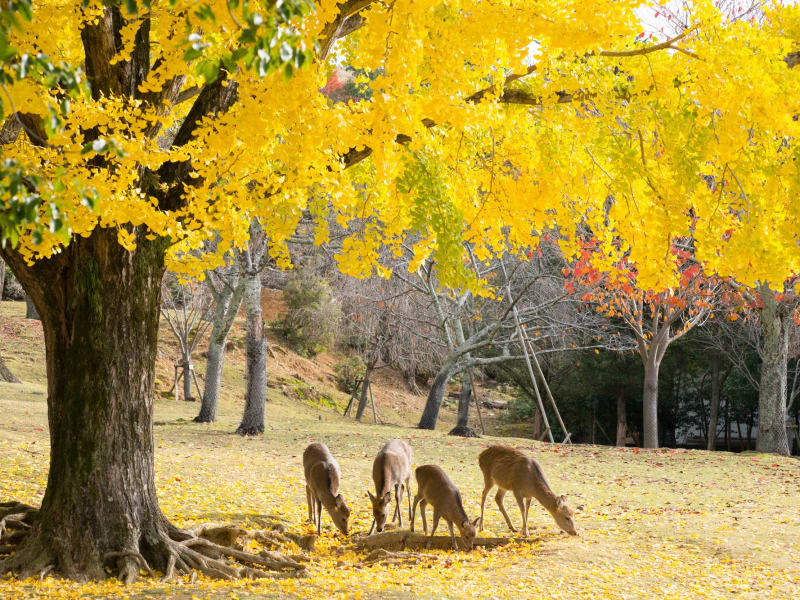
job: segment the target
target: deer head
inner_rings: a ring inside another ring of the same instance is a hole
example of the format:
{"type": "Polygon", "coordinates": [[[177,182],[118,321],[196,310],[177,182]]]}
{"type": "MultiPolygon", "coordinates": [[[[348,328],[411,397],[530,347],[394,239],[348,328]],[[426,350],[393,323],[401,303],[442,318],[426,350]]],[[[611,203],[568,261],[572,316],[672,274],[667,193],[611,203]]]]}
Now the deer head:
{"type": "Polygon", "coordinates": [[[480,516],[471,522],[467,518],[459,525],[460,535],[466,550],[472,550],[474,541],[481,520],[480,516]]]}
{"type": "Polygon", "coordinates": [[[372,505],[373,516],[375,521],[377,532],[382,532],[384,528],[387,516],[386,508],[391,500],[391,492],[387,491],[385,494],[379,497],[375,496],[370,492],[367,492],[372,505]]]}
{"type": "Polygon", "coordinates": [[[574,521],[572,509],[567,505],[565,496],[561,495],[556,498],[556,509],[552,514],[557,524],[562,530],[571,535],[578,535],[574,521]]]}
{"type": "Polygon", "coordinates": [[[348,532],[348,520],[350,515],[350,511],[340,493],[334,499],[334,503],[333,510],[329,511],[336,527],[346,536],[348,532]]]}

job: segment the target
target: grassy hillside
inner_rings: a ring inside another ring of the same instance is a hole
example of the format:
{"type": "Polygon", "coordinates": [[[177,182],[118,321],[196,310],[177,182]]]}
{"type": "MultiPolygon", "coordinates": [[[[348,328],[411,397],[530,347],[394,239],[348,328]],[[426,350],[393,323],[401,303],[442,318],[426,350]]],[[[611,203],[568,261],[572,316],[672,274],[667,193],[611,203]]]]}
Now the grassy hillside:
{"type": "MultiPolygon", "coordinates": [[[[531,506],[533,543],[465,553],[431,550],[420,564],[395,566],[361,565],[361,558],[323,517],[324,532],[305,576],[230,583],[187,578],[166,584],[149,578],[126,588],[115,582],[81,585],[54,580],[36,581],[0,580],[0,598],[36,597],[277,598],[487,598],[798,598],[800,586],[800,464],[797,460],[747,453],[739,455],[696,451],[648,451],[587,446],[552,446],[523,439],[503,438],[539,460],[555,492],[567,494],[581,532],[579,538],[562,535],[542,507],[531,506]]],[[[243,379],[239,330],[227,369],[219,422],[207,426],[190,422],[199,405],[175,401],[161,393],[156,399],[156,472],[158,493],[165,515],[182,526],[212,521],[237,523],[252,529],[277,518],[294,531],[308,531],[301,454],[306,444],[315,440],[326,442],[343,467],[343,494],[352,509],[351,528],[355,536],[368,530],[372,517],[366,497],[373,455],[385,440],[402,436],[413,444],[417,464],[440,463],[461,489],[470,518],[478,517],[482,479],[475,457],[494,438],[464,439],[409,428],[423,399],[403,394],[395,400],[377,393],[382,418],[397,425],[360,424],[340,416],[330,405],[344,403],[344,396],[333,391],[325,356],[317,364],[295,356],[285,349],[276,351],[270,365],[271,388],[266,435],[246,440],[232,433],[240,416],[243,379]],[[317,394],[297,394],[297,375],[319,388],[317,394]]],[[[22,319],[20,304],[1,303],[0,350],[23,385],[0,384],[0,498],[39,504],[47,482],[48,442],[41,334],[38,324],[22,319]]],[[[174,349],[163,335],[159,363],[160,392],[169,390],[174,349]]],[[[487,503],[487,535],[507,535],[503,520],[491,497],[487,503]]],[[[519,512],[509,496],[505,502],[513,521],[519,523],[519,512]]]]}

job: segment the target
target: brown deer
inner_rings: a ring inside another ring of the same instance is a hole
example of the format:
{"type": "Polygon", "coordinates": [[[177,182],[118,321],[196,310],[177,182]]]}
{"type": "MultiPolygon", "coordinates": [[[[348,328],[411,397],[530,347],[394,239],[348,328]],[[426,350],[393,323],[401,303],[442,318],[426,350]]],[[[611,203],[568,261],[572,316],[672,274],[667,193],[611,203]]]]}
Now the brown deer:
{"type": "Polygon", "coordinates": [[[303,451],[303,459],[309,515],[309,521],[316,524],[317,534],[321,534],[321,509],[323,505],[329,513],[335,525],[346,536],[348,532],[348,520],[350,512],[342,497],[338,492],[340,479],[340,467],[325,444],[317,443],[312,443],[303,451]]]}
{"type": "Polygon", "coordinates": [[[391,500],[393,490],[396,504],[392,522],[399,518],[399,525],[402,526],[401,503],[404,486],[407,493],[408,501],[409,519],[411,515],[411,497],[410,488],[411,466],[413,459],[413,452],[410,446],[406,441],[399,439],[393,439],[386,443],[375,457],[373,464],[373,478],[377,495],[367,492],[372,505],[374,519],[368,534],[369,536],[376,527],[378,532],[382,532],[387,518],[386,509],[391,500]]]}
{"type": "Polygon", "coordinates": [[[512,491],[522,513],[522,534],[528,536],[528,513],[531,501],[534,496],[550,513],[559,527],[571,535],[578,535],[573,518],[573,512],[567,504],[565,496],[556,496],[552,491],[538,462],[512,447],[501,445],[492,445],[479,454],[479,465],[483,474],[485,483],[481,501],[481,531],[483,527],[484,507],[487,495],[494,485],[499,486],[495,499],[500,510],[512,532],[516,532],[503,505],[503,498],[507,491],[512,491]]]}
{"type": "Polygon", "coordinates": [[[458,551],[458,547],[453,528],[454,523],[458,526],[462,540],[467,550],[471,550],[479,523],[480,517],[471,523],[464,510],[460,492],[442,469],[435,465],[422,465],[415,470],[418,490],[413,503],[411,518],[411,531],[414,531],[416,505],[420,503],[420,511],[422,518],[424,533],[427,534],[427,525],[425,511],[426,506],[429,502],[433,508],[433,523],[431,532],[425,547],[430,548],[440,517],[444,518],[448,525],[454,548],[458,551]]]}

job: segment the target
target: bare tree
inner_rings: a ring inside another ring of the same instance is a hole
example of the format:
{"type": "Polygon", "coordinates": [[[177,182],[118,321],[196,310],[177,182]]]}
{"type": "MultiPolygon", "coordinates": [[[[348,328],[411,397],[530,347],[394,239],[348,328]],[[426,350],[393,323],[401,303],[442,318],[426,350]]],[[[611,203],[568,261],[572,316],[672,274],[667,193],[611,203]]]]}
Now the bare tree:
{"type": "Polygon", "coordinates": [[[240,264],[235,257],[222,266],[206,273],[206,285],[214,301],[214,310],[211,318],[212,326],[208,344],[206,370],[201,408],[194,422],[213,422],[216,418],[227,339],[242,302],[245,279],[240,276],[240,264]]]}
{"type": "Polygon", "coordinates": [[[179,343],[180,359],[175,364],[175,394],[177,399],[178,392],[177,388],[179,380],[183,377],[183,395],[185,401],[194,401],[192,390],[193,381],[200,395],[200,393],[191,356],[210,324],[205,318],[211,304],[210,297],[199,283],[193,281],[183,285],[174,273],[167,272],[162,282],[161,314],[166,320],[179,343]]]}

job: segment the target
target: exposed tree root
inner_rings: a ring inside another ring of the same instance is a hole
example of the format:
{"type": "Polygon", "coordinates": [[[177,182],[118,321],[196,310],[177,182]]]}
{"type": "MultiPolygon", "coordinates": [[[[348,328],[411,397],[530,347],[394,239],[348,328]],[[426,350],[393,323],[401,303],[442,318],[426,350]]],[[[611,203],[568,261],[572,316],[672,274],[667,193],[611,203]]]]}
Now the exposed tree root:
{"type": "Polygon", "coordinates": [[[450,431],[447,435],[455,436],[475,438],[479,438],[480,436],[472,427],[466,426],[465,427],[457,426],[450,431]]]}
{"type": "Polygon", "coordinates": [[[0,574],[13,573],[23,578],[33,576],[45,577],[52,572],[77,580],[106,578],[108,569],[125,583],[134,582],[142,572],[154,578],[157,570],[163,571],[165,581],[186,573],[194,578],[198,572],[215,579],[267,578],[276,576],[276,572],[286,575],[301,573],[310,559],[303,554],[287,555],[274,550],[294,541],[310,537],[269,531],[249,532],[235,525],[209,523],[188,531],[180,530],[165,522],[147,535],[133,536],[139,540],[138,545],[106,553],[94,567],[78,566],[73,564],[71,556],[61,554],[49,544],[36,525],[38,510],[20,503],[1,503],[0,511],[0,574]],[[241,540],[269,540],[271,548],[258,554],[243,551],[241,540]]]}
{"type": "Polygon", "coordinates": [[[245,426],[241,425],[237,428],[236,433],[242,436],[253,436],[262,435],[264,432],[264,426],[245,426]]]}
{"type": "MultiPolygon", "coordinates": [[[[370,551],[378,548],[386,550],[395,551],[409,549],[425,549],[429,538],[427,535],[411,532],[407,530],[400,530],[368,536],[355,541],[356,549],[370,551]]],[[[520,543],[536,543],[540,538],[483,537],[475,537],[473,545],[477,547],[484,547],[489,548],[502,546],[513,542],[520,543]]],[[[439,549],[452,549],[452,540],[450,535],[444,536],[433,536],[430,548],[439,549]]]]}
{"type": "Polygon", "coordinates": [[[282,547],[292,542],[296,543],[301,549],[307,552],[313,551],[317,537],[315,534],[301,535],[288,532],[282,532],[271,530],[262,530],[247,534],[253,539],[265,545],[270,547],[270,549],[282,547]]]}
{"type": "Polygon", "coordinates": [[[368,553],[362,560],[362,564],[366,565],[378,563],[383,564],[416,564],[424,560],[435,560],[435,556],[430,554],[426,554],[411,552],[392,552],[382,548],[378,548],[368,553]]]}

